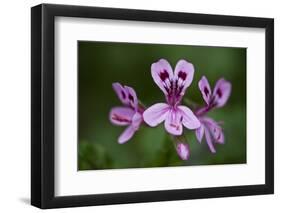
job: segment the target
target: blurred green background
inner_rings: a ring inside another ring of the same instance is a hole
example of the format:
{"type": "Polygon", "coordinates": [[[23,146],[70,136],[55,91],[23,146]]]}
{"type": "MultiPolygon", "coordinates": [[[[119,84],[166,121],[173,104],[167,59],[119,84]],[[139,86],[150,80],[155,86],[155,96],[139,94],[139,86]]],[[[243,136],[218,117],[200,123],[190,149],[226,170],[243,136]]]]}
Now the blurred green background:
{"type": "Polygon", "coordinates": [[[246,48],[233,48],[198,46],[146,44],[78,41],[78,45],[79,109],[79,123],[78,160],[79,170],[151,167],[193,165],[228,164],[246,163],[246,48]],[[193,131],[185,130],[185,137],[189,144],[191,152],[189,161],[181,161],[176,152],[172,141],[165,131],[163,124],[155,128],[141,127],[130,141],[121,145],[117,143],[117,139],[125,128],[112,125],[109,120],[109,112],[112,107],[122,105],[112,88],[112,82],[118,82],[133,87],[137,93],[138,98],[147,106],[160,102],[165,102],[165,98],[162,92],[153,81],[150,71],[151,64],[164,57],[174,68],[178,60],[184,59],[194,64],[195,70],[193,82],[186,92],[185,97],[201,105],[205,104],[198,88],[198,82],[203,75],[207,76],[212,88],[219,78],[223,77],[232,83],[232,93],[228,102],[223,108],[214,110],[208,114],[217,121],[224,121],[223,127],[225,135],[225,145],[215,144],[217,154],[211,154],[204,139],[201,145],[197,142],[193,131]]]}

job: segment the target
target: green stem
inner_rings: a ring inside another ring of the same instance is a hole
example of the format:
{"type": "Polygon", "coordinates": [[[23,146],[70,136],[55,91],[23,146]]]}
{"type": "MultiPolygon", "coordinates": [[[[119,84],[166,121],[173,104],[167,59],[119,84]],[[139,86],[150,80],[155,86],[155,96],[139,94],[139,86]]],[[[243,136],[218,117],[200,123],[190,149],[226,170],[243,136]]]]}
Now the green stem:
{"type": "Polygon", "coordinates": [[[169,134],[171,139],[172,140],[175,147],[176,148],[177,147],[177,143],[181,142],[182,143],[187,143],[186,139],[184,135],[176,136],[169,134]]]}
{"type": "Polygon", "coordinates": [[[199,104],[187,98],[184,98],[183,100],[184,104],[185,104],[193,108],[194,109],[199,107],[199,104]]]}

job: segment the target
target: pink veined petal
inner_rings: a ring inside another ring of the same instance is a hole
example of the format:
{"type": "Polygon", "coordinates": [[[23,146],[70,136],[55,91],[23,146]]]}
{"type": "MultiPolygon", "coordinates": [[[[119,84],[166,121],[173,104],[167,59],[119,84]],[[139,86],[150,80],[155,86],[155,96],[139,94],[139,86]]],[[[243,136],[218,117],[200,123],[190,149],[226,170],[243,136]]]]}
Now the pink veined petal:
{"type": "Polygon", "coordinates": [[[176,65],[174,74],[175,82],[177,82],[177,84],[176,86],[180,96],[183,96],[187,87],[189,87],[193,80],[194,72],[194,68],[193,64],[190,63],[185,60],[181,59],[183,60],[179,60],[176,65]]]}
{"type": "Polygon", "coordinates": [[[120,83],[116,82],[117,83],[113,83],[112,86],[117,95],[119,99],[124,105],[128,105],[129,103],[128,93],[127,91],[120,83]]]}
{"type": "Polygon", "coordinates": [[[216,142],[220,144],[224,144],[225,139],[224,141],[224,134],[222,129],[221,132],[219,136],[216,141],[216,142]]]}
{"type": "Polygon", "coordinates": [[[205,130],[205,135],[206,141],[210,151],[213,153],[216,153],[216,151],[214,147],[210,133],[208,129],[206,127],[205,130]]]}
{"type": "Polygon", "coordinates": [[[127,127],[124,131],[119,137],[118,139],[118,143],[121,144],[125,143],[129,140],[131,139],[135,132],[136,131],[132,125],[131,125],[127,127]]]}
{"type": "Polygon", "coordinates": [[[176,150],[179,156],[182,160],[188,160],[190,156],[190,153],[188,144],[184,143],[178,143],[176,146],[176,150]]]}
{"type": "Polygon", "coordinates": [[[201,143],[202,140],[204,135],[204,125],[201,123],[200,127],[195,130],[196,137],[199,143],[201,143]]]}
{"type": "Polygon", "coordinates": [[[157,126],[159,124],[165,120],[170,107],[168,104],[164,103],[158,103],[151,106],[147,109],[144,111],[143,116],[144,121],[150,126],[153,127],[157,126]]]}
{"type": "Polygon", "coordinates": [[[197,117],[194,114],[188,107],[181,105],[182,106],[178,106],[178,109],[181,115],[182,123],[186,128],[191,129],[195,129],[199,128],[201,124],[197,117]]]}
{"type": "Polygon", "coordinates": [[[151,65],[151,73],[154,81],[159,87],[163,92],[166,95],[168,95],[169,91],[171,91],[171,81],[173,81],[173,71],[171,66],[168,61],[164,59],[160,59],[160,60],[156,62],[151,65]]]}
{"type": "Polygon", "coordinates": [[[138,101],[136,93],[134,89],[128,86],[124,86],[124,87],[127,91],[129,102],[129,103],[133,109],[137,110],[138,108],[138,101]]]}
{"type": "Polygon", "coordinates": [[[173,135],[181,135],[183,131],[183,129],[181,119],[182,117],[180,111],[172,109],[170,109],[166,117],[164,125],[167,132],[173,135]]]}
{"type": "Polygon", "coordinates": [[[132,120],[132,125],[135,130],[138,130],[143,120],[143,119],[142,115],[138,112],[136,112],[133,117],[132,120]]]}
{"type": "Polygon", "coordinates": [[[216,107],[220,107],[224,106],[229,98],[231,91],[231,83],[223,79],[219,79],[221,80],[218,80],[215,86],[213,93],[213,95],[215,98],[216,107]]]}
{"type": "Polygon", "coordinates": [[[198,83],[199,88],[203,97],[203,98],[208,105],[210,104],[212,94],[211,93],[211,89],[208,81],[206,77],[204,75],[198,83]]]}
{"type": "Polygon", "coordinates": [[[222,128],[217,124],[217,122],[212,119],[208,117],[205,117],[204,120],[204,124],[205,122],[208,127],[209,131],[210,131],[212,136],[213,136],[215,142],[222,144],[224,143],[224,136],[222,128]]]}
{"type": "Polygon", "coordinates": [[[133,116],[135,113],[135,111],[128,107],[113,107],[110,112],[109,116],[111,123],[115,124],[116,125],[123,126],[131,124],[133,116]]]}

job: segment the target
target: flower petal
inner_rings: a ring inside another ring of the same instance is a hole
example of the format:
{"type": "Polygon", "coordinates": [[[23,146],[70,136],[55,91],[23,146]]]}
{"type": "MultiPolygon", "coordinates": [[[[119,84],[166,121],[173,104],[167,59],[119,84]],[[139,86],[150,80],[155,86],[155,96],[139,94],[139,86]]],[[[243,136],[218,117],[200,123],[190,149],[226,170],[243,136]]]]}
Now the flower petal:
{"type": "Polygon", "coordinates": [[[216,141],[216,142],[220,144],[224,144],[224,134],[222,130],[219,136],[216,141]]]}
{"type": "Polygon", "coordinates": [[[111,109],[109,117],[110,117],[110,120],[113,124],[122,126],[127,125],[129,125],[132,121],[133,116],[135,113],[135,111],[128,107],[115,107],[111,109]]]}
{"type": "Polygon", "coordinates": [[[112,86],[117,95],[119,99],[124,105],[128,105],[129,103],[129,99],[127,90],[119,83],[117,82],[115,83],[113,83],[112,86]]]}
{"type": "Polygon", "coordinates": [[[202,123],[201,123],[200,127],[195,130],[196,137],[199,143],[200,141],[200,144],[202,140],[204,135],[204,127],[202,123]]]}
{"type": "Polygon", "coordinates": [[[173,81],[173,71],[171,66],[168,61],[164,59],[160,59],[160,60],[156,62],[151,65],[151,73],[154,80],[154,81],[164,93],[166,95],[168,94],[171,89],[171,81],[173,81]]]}
{"type": "Polygon", "coordinates": [[[124,86],[124,87],[127,91],[129,102],[130,106],[134,109],[137,110],[138,108],[138,99],[136,93],[134,89],[128,86],[124,86]]]}
{"type": "Polygon", "coordinates": [[[175,81],[177,84],[176,86],[178,94],[181,96],[183,96],[187,87],[189,87],[192,82],[194,73],[194,68],[193,64],[190,63],[182,59],[183,60],[179,60],[176,65],[175,70],[174,77],[175,75],[175,81]]]}
{"type": "Polygon", "coordinates": [[[173,135],[181,135],[183,131],[182,122],[181,123],[182,116],[180,111],[172,109],[171,108],[168,112],[168,113],[165,120],[165,128],[167,132],[173,135]]]}
{"type": "Polygon", "coordinates": [[[153,127],[157,126],[159,124],[166,119],[167,115],[168,112],[170,107],[168,104],[164,103],[158,103],[153,105],[144,111],[143,116],[144,121],[150,126],[153,127]]]}
{"type": "Polygon", "coordinates": [[[222,144],[224,143],[224,136],[222,128],[217,124],[217,122],[212,119],[208,117],[205,117],[204,120],[204,124],[205,122],[208,127],[208,128],[212,135],[215,141],[216,142],[222,144]]]}
{"type": "Polygon", "coordinates": [[[210,133],[208,129],[206,127],[205,130],[205,135],[206,141],[210,151],[213,153],[216,153],[216,151],[214,147],[210,133]]]}
{"type": "Polygon", "coordinates": [[[215,97],[215,101],[216,107],[221,107],[225,105],[230,95],[231,91],[231,83],[223,79],[219,79],[216,84],[214,89],[213,96],[215,97]]]}
{"type": "Polygon", "coordinates": [[[136,112],[133,117],[132,120],[132,125],[135,130],[138,130],[140,125],[141,125],[142,121],[143,121],[143,119],[142,115],[138,112],[136,112]]]}
{"type": "Polygon", "coordinates": [[[190,156],[190,152],[188,144],[184,143],[178,143],[176,146],[176,150],[179,156],[182,160],[188,160],[190,156]]]}
{"type": "Polygon", "coordinates": [[[211,98],[212,94],[211,93],[211,89],[208,81],[206,77],[204,75],[199,82],[198,85],[204,99],[207,104],[209,105],[211,101],[211,98]]]}
{"type": "Polygon", "coordinates": [[[136,131],[132,125],[128,126],[120,136],[119,135],[118,142],[120,144],[122,144],[126,142],[131,139],[135,132],[136,131]]]}
{"type": "Polygon", "coordinates": [[[181,105],[182,106],[178,106],[179,111],[180,109],[180,113],[182,116],[182,123],[186,128],[191,129],[195,129],[199,128],[201,124],[200,123],[200,122],[196,116],[194,114],[188,107],[181,105]]]}

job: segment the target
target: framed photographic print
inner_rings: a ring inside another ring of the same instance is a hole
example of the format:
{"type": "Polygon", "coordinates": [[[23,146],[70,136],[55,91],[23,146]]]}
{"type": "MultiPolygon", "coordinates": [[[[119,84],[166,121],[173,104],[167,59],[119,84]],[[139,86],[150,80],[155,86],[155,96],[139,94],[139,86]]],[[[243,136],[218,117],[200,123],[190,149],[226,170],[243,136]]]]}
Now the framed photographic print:
{"type": "Polygon", "coordinates": [[[32,79],[31,204],[41,208],[51,208],[191,199],[266,194],[272,194],[274,189],[274,20],[269,18],[261,18],[122,9],[42,4],[31,8],[31,46],[32,53],[31,73],[32,79]]]}

